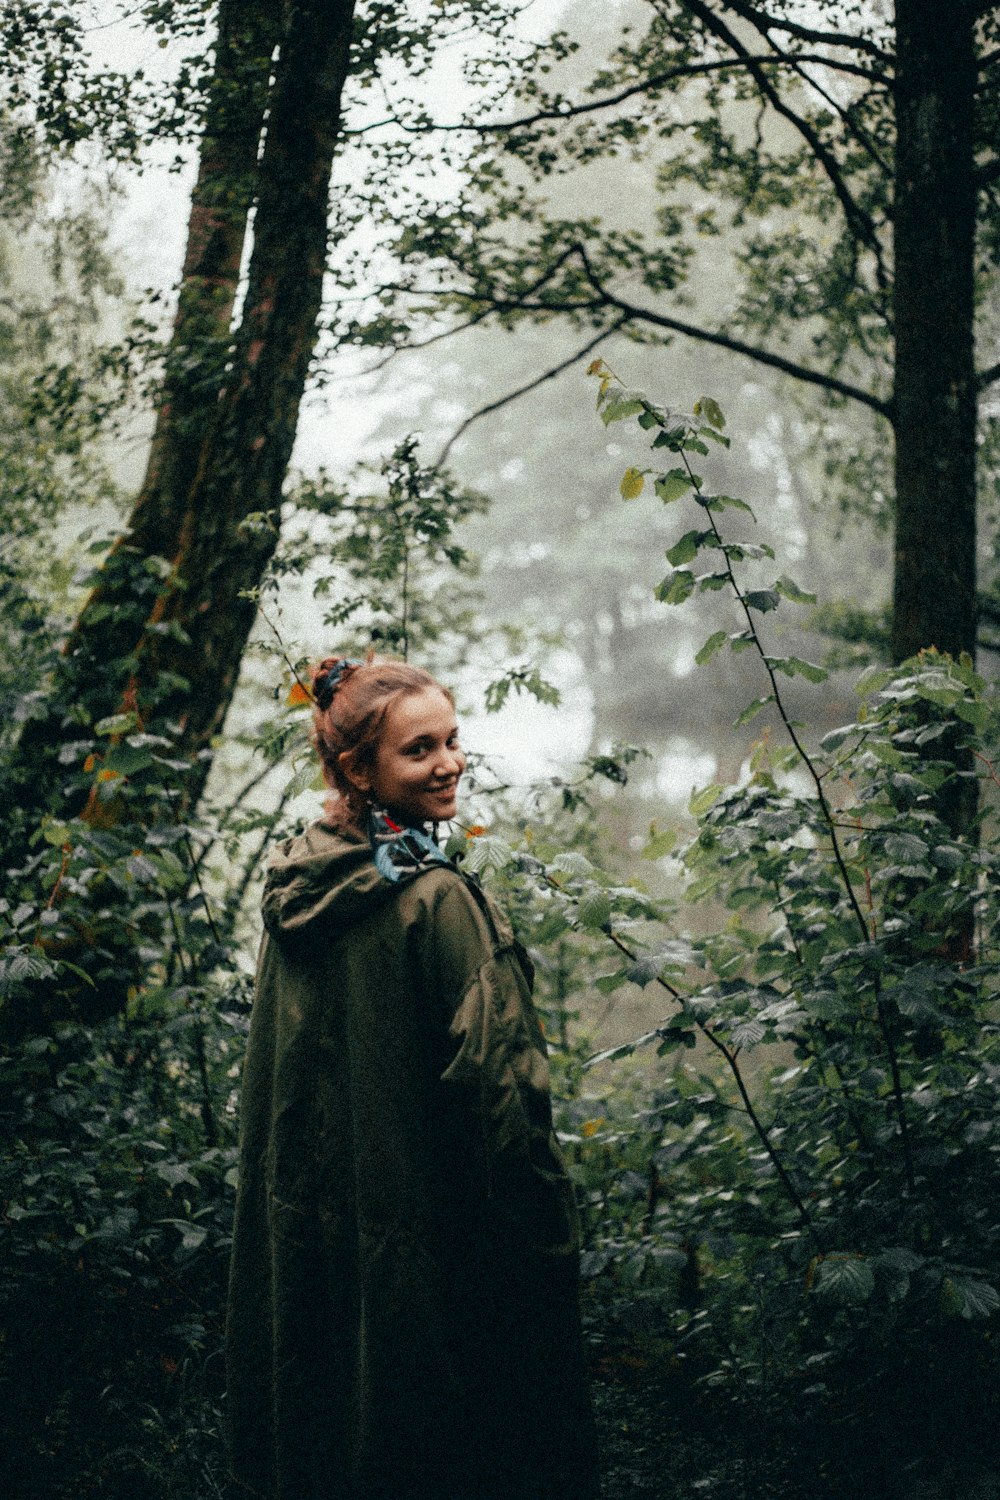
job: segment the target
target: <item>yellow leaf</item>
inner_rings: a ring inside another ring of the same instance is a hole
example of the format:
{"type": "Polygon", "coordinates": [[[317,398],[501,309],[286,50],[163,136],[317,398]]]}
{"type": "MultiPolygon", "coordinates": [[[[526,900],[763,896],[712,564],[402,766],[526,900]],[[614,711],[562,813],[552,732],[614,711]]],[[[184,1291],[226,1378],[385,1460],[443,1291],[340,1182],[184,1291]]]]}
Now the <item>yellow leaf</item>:
{"type": "Polygon", "coordinates": [[[631,465],[625,472],[620,485],[620,493],[623,499],[627,501],[636,498],[642,493],[645,482],[645,477],[642,471],[631,465]]]}
{"type": "Polygon", "coordinates": [[[605,1116],[600,1118],[589,1120],[583,1123],[581,1127],[581,1135],[587,1138],[593,1137],[605,1122],[605,1116]]]}
{"type": "Polygon", "coordinates": [[[288,694],[287,701],[289,706],[299,706],[311,703],[312,699],[310,694],[303,684],[297,680],[293,685],[288,694]]]}
{"type": "Polygon", "coordinates": [[[119,779],[121,773],[111,768],[104,768],[98,772],[98,780],[101,782],[107,782],[119,779]]]}
{"type": "Polygon", "coordinates": [[[596,375],[601,373],[603,369],[603,360],[600,358],[596,358],[589,365],[586,372],[588,376],[596,375]]]}
{"type": "Polygon", "coordinates": [[[488,828],[484,825],[473,824],[466,829],[466,837],[469,841],[482,836],[488,832],[488,828]]]}
{"type": "Polygon", "coordinates": [[[85,758],[83,768],[84,772],[88,774],[94,770],[97,762],[97,757],[92,753],[85,758]]]}

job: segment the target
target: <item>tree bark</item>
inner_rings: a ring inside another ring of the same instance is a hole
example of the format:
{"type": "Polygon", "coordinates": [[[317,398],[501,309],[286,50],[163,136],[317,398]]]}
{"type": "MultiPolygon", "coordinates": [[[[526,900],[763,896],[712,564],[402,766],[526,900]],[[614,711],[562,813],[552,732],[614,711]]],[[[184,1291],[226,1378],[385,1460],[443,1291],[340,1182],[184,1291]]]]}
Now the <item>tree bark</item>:
{"type": "Polygon", "coordinates": [[[341,94],[348,70],[355,0],[291,0],[283,9],[253,0],[221,0],[216,61],[191,211],[182,285],[146,477],[129,519],[70,635],[44,710],[26,723],[15,758],[16,801],[30,823],[57,793],[63,813],[81,809],[86,784],[58,764],[70,723],[74,739],[104,717],[133,708],[147,729],[171,726],[177,749],[193,762],[185,796],[196,801],[210,766],[208,748],[228,709],[256,607],[240,594],[256,586],[277,542],[277,528],[243,526],[253,512],[277,512],[316,336],[325,262],[330,171],[339,134],[341,94]],[[253,247],[240,327],[230,329],[249,214],[254,204],[253,247]],[[277,34],[274,13],[283,18],[277,63],[270,62],[277,34]]]}
{"type": "MultiPolygon", "coordinates": [[[[255,603],[240,596],[257,585],[277,542],[277,516],[307,374],[315,348],[326,260],[329,180],[340,129],[341,94],[348,72],[354,0],[302,0],[291,5],[273,87],[262,159],[247,292],[230,375],[187,498],[181,541],[169,585],[159,601],[158,621],[179,626],[186,639],[156,634],[141,676],[152,692],[156,673],[178,673],[186,684],[160,701],[160,711],[179,718],[181,753],[194,757],[206,747],[223,722],[234,691],[242,653],[256,614],[255,603]],[[271,512],[275,525],[246,527],[248,516],[271,512]]],[[[203,758],[188,793],[196,797],[209,765],[203,758]]]]}
{"type": "Polygon", "coordinates": [[[893,415],[895,440],[896,524],[892,652],[897,663],[926,647],[974,656],[976,643],[976,385],[973,337],[976,204],[972,115],[976,88],[975,5],[971,0],[953,0],[943,32],[941,9],[935,0],[897,0],[894,328],[896,352],[893,415]]]}

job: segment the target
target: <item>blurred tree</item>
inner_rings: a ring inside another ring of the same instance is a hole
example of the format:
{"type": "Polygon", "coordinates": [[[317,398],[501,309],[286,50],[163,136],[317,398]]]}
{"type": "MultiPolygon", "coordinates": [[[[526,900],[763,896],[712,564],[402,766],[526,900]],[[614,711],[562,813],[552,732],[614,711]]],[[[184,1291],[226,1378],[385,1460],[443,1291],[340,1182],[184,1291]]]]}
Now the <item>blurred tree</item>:
{"type": "MultiPolygon", "coordinates": [[[[807,8],[792,0],[650,0],[647,5],[628,8],[607,62],[576,83],[596,44],[582,12],[570,13],[569,28],[538,48],[534,67],[509,79],[528,112],[487,123],[474,116],[436,122],[437,139],[472,138],[473,178],[467,200],[435,214],[425,205],[396,240],[406,272],[385,286],[386,307],[405,291],[415,307],[448,310],[463,325],[561,318],[589,332],[578,359],[612,331],[665,342],[680,334],[752,360],[820,391],[834,404],[855,403],[891,428],[895,455],[896,526],[892,652],[900,660],[925,645],[974,654],[976,645],[976,396],[1000,377],[998,363],[976,370],[973,356],[977,269],[985,335],[997,261],[998,13],[982,0],[955,0],[943,38],[940,8],[930,0],[900,0],[891,16],[884,4],[826,0],[807,8]],[[653,230],[628,192],[615,218],[579,212],[592,166],[616,158],[627,183],[629,158],[655,173],[660,196],[653,230]],[[702,274],[704,242],[726,237],[732,291],[721,327],[702,274]],[[565,179],[577,187],[573,215],[563,215],[568,193],[565,179]]],[[[606,42],[607,16],[595,23],[598,44],[606,42]]]]}

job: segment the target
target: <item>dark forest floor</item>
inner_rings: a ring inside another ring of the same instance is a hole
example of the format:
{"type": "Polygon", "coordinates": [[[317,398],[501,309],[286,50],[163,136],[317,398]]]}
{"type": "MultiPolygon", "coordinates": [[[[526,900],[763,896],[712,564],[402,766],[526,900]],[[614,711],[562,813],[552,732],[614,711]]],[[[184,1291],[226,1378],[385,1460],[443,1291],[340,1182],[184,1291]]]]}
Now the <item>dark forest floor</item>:
{"type": "Polygon", "coordinates": [[[601,1459],[601,1500],[1000,1500],[1000,1466],[986,1456],[996,1452],[997,1433],[968,1434],[969,1441],[945,1451],[930,1442],[918,1456],[910,1452],[902,1462],[892,1434],[885,1431],[882,1443],[876,1418],[871,1430],[811,1431],[803,1425],[778,1426],[762,1415],[756,1420],[738,1411],[716,1393],[691,1387],[686,1371],[679,1371],[662,1342],[618,1333],[603,1328],[592,1346],[592,1387],[601,1459]]]}

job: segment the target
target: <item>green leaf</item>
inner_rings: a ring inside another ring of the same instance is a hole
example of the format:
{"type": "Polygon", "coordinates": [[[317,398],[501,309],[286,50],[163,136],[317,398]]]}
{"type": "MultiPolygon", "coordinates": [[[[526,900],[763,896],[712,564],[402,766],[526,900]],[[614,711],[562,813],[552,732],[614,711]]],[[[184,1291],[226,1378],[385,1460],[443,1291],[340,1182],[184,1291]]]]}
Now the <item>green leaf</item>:
{"type": "Polygon", "coordinates": [[[693,559],[706,538],[712,534],[697,530],[690,530],[666,552],[667,560],[676,567],[693,559]]]}
{"type": "Polygon", "coordinates": [[[820,1297],[843,1306],[859,1305],[867,1301],[875,1287],[874,1271],[868,1262],[854,1255],[840,1254],[831,1254],[824,1257],[817,1267],[813,1285],[814,1292],[820,1297]]]}
{"type": "Polygon", "coordinates": [[[568,850],[562,852],[552,860],[548,870],[583,878],[592,874],[594,867],[590,860],[580,852],[573,850],[568,850]]]}
{"type": "Polygon", "coordinates": [[[628,975],[624,969],[611,974],[599,976],[594,982],[596,988],[603,994],[612,993],[627,981],[628,975]]]}
{"type": "Polygon", "coordinates": [[[150,884],[156,882],[159,877],[159,872],[148,856],[141,854],[136,854],[129,857],[125,862],[126,870],[139,884],[150,884]]]}
{"type": "Polygon", "coordinates": [[[641,857],[650,860],[660,859],[670,854],[676,845],[677,841],[677,833],[675,829],[658,830],[654,823],[650,829],[650,836],[648,841],[641,851],[641,857]]]}
{"type": "Polygon", "coordinates": [[[819,741],[820,748],[825,752],[831,753],[838,749],[852,734],[858,732],[859,726],[856,722],[835,728],[827,732],[819,741]]]}
{"type": "Polygon", "coordinates": [[[693,591],[695,580],[691,572],[685,569],[681,569],[669,574],[660,584],[655,591],[655,596],[658,601],[671,605],[679,604],[685,601],[693,591]]]}
{"type": "Polygon", "coordinates": [[[724,789],[721,785],[713,783],[692,793],[688,806],[689,812],[696,818],[700,817],[712,807],[724,789]]]}
{"type": "Polygon", "coordinates": [[[618,1059],[632,1055],[644,1039],[624,1043],[590,1056],[585,1061],[583,1065],[585,1071],[605,1061],[618,1059]]]}
{"type": "Polygon", "coordinates": [[[751,1048],[763,1040],[766,1033],[766,1027],[759,1019],[752,1017],[743,1021],[734,1028],[731,1035],[731,1040],[734,1046],[742,1050],[751,1048]]]}
{"type": "Polygon", "coordinates": [[[730,581],[730,574],[725,571],[713,571],[699,576],[697,580],[698,587],[700,592],[709,591],[717,591],[726,586],[730,581]]]}
{"type": "Polygon", "coordinates": [[[198,1185],[197,1180],[187,1163],[179,1162],[170,1162],[156,1165],[153,1169],[157,1175],[171,1186],[177,1186],[182,1183],[194,1186],[198,1185]]]}
{"type": "Polygon", "coordinates": [[[625,472],[620,484],[620,492],[622,499],[629,501],[636,498],[642,493],[645,483],[645,474],[636,467],[630,466],[625,472]]]}
{"type": "Polygon", "coordinates": [[[592,929],[604,929],[609,922],[611,915],[611,904],[607,892],[599,886],[592,885],[581,897],[576,906],[576,914],[581,926],[592,929]]]}
{"type": "Polygon", "coordinates": [[[704,420],[709,426],[720,431],[725,428],[726,420],[720,405],[712,397],[702,396],[694,403],[693,414],[700,419],[704,420]]]}
{"type": "Polygon", "coordinates": [[[620,421],[635,416],[644,411],[646,404],[644,400],[632,392],[623,391],[610,396],[601,411],[601,418],[605,426],[613,422],[620,421]]]}
{"type": "Polygon", "coordinates": [[[654,486],[655,492],[664,503],[671,503],[679,499],[692,488],[692,479],[685,469],[675,468],[657,478],[654,486]]]}
{"type": "Polygon", "coordinates": [[[510,669],[487,686],[484,696],[487,712],[494,713],[502,708],[512,689],[518,694],[525,693],[543,703],[558,706],[561,694],[555,686],[542,677],[537,666],[527,663],[521,666],[510,669]]]}
{"type": "MultiPolygon", "coordinates": [[[[673,941],[658,949],[641,955],[625,972],[627,979],[642,988],[658,979],[665,969],[678,973],[694,960],[689,944],[673,941]]],[[[675,1017],[671,1024],[686,1024],[681,1017],[675,1017]]]]}
{"type": "Polygon", "coordinates": [[[696,1037],[693,1029],[683,1030],[672,1029],[663,1033],[657,1048],[657,1056],[663,1056],[680,1046],[692,1048],[696,1045],[696,1037]]]}
{"type": "Polygon", "coordinates": [[[682,425],[672,428],[662,430],[657,436],[653,444],[653,448],[667,447],[672,451],[682,451],[686,435],[686,429],[682,425]]]}
{"type": "Polygon", "coordinates": [[[699,502],[712,512],[733,508],[748,513],[756,522],[756,517],[750,505],[737,497],[722,494],[713,496],[699,496],[699,502]]]}
{"type": "Polygon", "coordinates": [[[968,1320],[988,1317],[1000,1308],[1000,1295],[992,1285],[984,1281],[952,1273],[944,1279],[943,1292],[946,1307],[968,1320]]]}
{"type": "Polygon", "coordinates": [[[813,683],[820,683],[826,680],[828,675],[827,671],[820,666],[797,657],[793,656],[785,658],[764,657],[765,662],[774,670],[781,672],[788,676],[800,675],[805,677],[813,683]]]}
{"type": "Polygon", "coordinates": [[[47,816],[42,820],[41,831],[46,842],[52,846],[61,848],[70,841],[70,829],[68,824],[47,816]]]}
{"type": "Polygon", "coordinates": [[[791,602],[798,604],[816,604],[816,595],[803,590],[785,574],[775,582],[774,587],[778,593],[791,602]]]}
{"type": "Polygon", "coordinates": [[[779,594],[775,589],[748,592],[743,596],[748,607],[762,613],[775,610],[780,602],[779,594]]]}
{"type": "Polygon", "coordinates": [[[731,649],[734,653],[738,653],[747,650],[755,645],[755,640],[753,634],[750,630],[746,630],[733,633],[729,636],[731,649]]]}
{"type": "Polygon", "coordinates": [[[879,692],[890,684],[897,675],[899,669],[892,667],[883,667],[873,665],[863,671],[857,681],[856,689],[860,696],[866,697],[879,692]]]}
{"type": "Polygon", "coordinates": [[[101,736],[125,735],[132,732],[141,726],[138,714],[134,710],[109,716],[97,722],[94,727],[94,732],[101,736]]]}
{"type": "Polygon", "coordinates": [[[887,858],[894,863],[907,863],[924,861],[929,854],[929,846],[924,840],[913,834],[905,832],[887,834],[884,844],[884,851],[887,858]]]}
{"type": "Polygon", "coordinates": [[[754,700],[743,709],[734,722],[734,727],[742,727],[752,721],[763,708],[773,701],[773,695],[769,694],[754,700]]]}
{"type": "Polygon", "coordinates": [[[728,639],[727,632],[723,630],[718,630],[711,635],[696,654],[695,659],[697,665],[704,665],[718,652],[728,639]]]}
{"type": "Polygon", "coordinates": [[[505,840],[495,835],[481,835],[472,841],[465,857],[465,866],[471,873],[478,874],[499,871],[515,860],[514,850],[505,840]]]}

